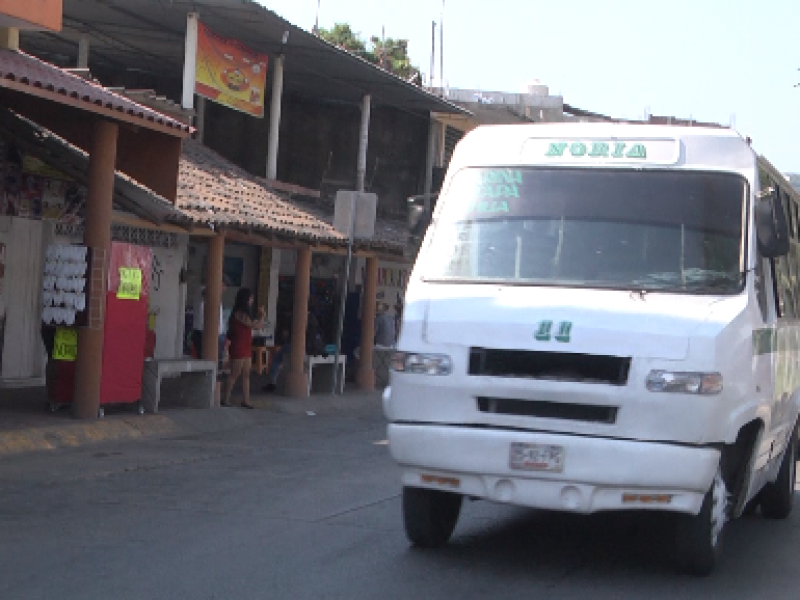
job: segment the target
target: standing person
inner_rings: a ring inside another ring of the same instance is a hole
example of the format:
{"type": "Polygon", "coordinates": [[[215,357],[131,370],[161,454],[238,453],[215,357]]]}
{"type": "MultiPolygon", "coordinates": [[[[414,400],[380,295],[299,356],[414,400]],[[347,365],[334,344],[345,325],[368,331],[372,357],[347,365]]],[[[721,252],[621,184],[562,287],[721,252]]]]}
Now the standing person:
{"type": "Polygon", "coordinates": [[[57,364],[53,357],[54,357],[56,326],[42,323],[40,330],[41,338],[45,349],[47,360],[45,371],[45,378],[47,398],[49,402],[54,403],[56,399],[56,390],[57,364]]]}
{"type": "MultiPolygon", "coordinates": [[[[285,357],[291,354],[291,340],[288,329],[282,329],[282,339],[283,343],[278,351],[273,358],[272,362],[268,375],[268,383],[264,385],[262,389],[267,392],[272,392],[276,390],[278,377],[285,361],[285,357]]],[[[325,345],[320,332],[317,318],[309,307],[306,331],[306,355],[327,356],[325,349],[325,345]]]]}
{"type": "Polygon", "coordinates": [[[230,406],[230,399],[232,391],[238,377],[242,375],[243,402],[242,407],[250,409],[255,408],[250,402],[250,375],[252,359],[252,329],[261,329],[264,325],[266,318],[264,306],[259,308],[258,321],[252,318],[253,295],[249,289],[241,288],[237,293],[234,305],[228,323],[228,336],[231,341],[230,352],[231,371],[227,379],[225,397],[222,406],[230,406]]]}
{"type": "MultiPolygon", "coordinates": [[[[192,328],[191,341],[196,353],[196,358],[203,359],[203,344],[204,314],[206,295],[206,285],[198,287],[193,299],[193,323],[192,328]]],[[[219,327],[220,343],[220,353],[218,358],[221,362],[224,353],[225,323],[223,309],[223,301],[220,304],[220,323],[219,327]]],[[[227,287],[225,279],[223,277],[222,286],[222,293],[223,297],[227,287]]]]}
{"type": "Polygon", "coordinates": [[[389,306],[384,302],[379,302],[376,309],[375,328],[375,344],[380,347],[389,348],[393,347],[395,343],[395,323],[393,317],[388,313],[389,306]]]}
{"type": "Polygon", "coordinates": [[[191,338],[191,342],[197,358],[201,359],[203,355],[202,349],[204,322],[205,286],[200,286],[195,293],[193,300],[193,322],[191,338]]]}

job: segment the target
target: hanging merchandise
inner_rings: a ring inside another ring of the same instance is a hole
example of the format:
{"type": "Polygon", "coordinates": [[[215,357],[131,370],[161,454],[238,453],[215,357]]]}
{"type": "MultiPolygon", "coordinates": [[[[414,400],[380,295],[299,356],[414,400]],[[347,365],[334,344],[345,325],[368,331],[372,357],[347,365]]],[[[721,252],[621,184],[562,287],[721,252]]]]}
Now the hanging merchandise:
{"type": "Polygon", "coordinates": [[[42,293],[42,322],[49,325],[85,326],[87,318],[87,276],[89,269],[89,256],[86,245],[51,245],[46,248],[42,293]]]}

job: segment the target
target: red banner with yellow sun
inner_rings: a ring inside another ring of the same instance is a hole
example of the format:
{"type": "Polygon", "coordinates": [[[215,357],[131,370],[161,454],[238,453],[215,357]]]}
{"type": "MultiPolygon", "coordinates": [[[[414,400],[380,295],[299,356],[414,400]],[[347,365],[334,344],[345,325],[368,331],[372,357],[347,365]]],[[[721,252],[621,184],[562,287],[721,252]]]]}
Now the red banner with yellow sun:
{"type": "Polygon", "coordinates": [[[215,33],[202,23],[198,23],[198,33],[195,92],[199,95],[229,107],[259,118],[264,117],[264,96],[266,85],[268,56],[253,51],[237,41],[225,38],[215,33]]]}

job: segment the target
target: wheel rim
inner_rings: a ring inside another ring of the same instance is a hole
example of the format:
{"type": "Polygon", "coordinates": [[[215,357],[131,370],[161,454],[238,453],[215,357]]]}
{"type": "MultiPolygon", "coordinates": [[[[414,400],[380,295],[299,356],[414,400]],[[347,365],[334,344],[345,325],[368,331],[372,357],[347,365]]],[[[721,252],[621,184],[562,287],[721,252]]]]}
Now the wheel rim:
{"type": "Polygon", "coordinates": [[[711,540],[712,546],[716,547],[726,519],[727,492],[724,481],[720,472],[718,472],[715,478],[712,488],[711,532],[711,540]]]}

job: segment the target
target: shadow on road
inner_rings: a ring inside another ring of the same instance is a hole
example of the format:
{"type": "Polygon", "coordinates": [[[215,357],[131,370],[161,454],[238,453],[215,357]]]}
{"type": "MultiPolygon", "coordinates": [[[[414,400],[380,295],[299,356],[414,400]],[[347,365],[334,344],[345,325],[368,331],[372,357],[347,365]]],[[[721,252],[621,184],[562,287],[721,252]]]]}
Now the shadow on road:
{"type": "MultiPolygon", "coordinates": [[[[465,504],[462,519],[449,545],[437,550],[410,548],[407,557],[410,562],[420,561],[444,569],[463,569],[465,565],[477,575],[495,576],[563,580],[574,574],[579,579],[588,581],[618,579],[623,582],[630,578],[655,580],[663,584],[665,579],[676,581],[693,579],[678,575],[674,569],[674,531],[677,515],[652,512],[601,513],[587,516],[520,509],[477,502],[465,504]]],[[[781,555],[779,547],[794,547],[796,535],[793,521],[770,521],[756,515],[728,522],[725,532],[723,559],[717,571],[710,580],[727,579],[726,585],[735,586],[738,579],[746,587],[765,576],[765,570],[783,567],[772,560],[766,562],[765,557],[781,555]]]]}

